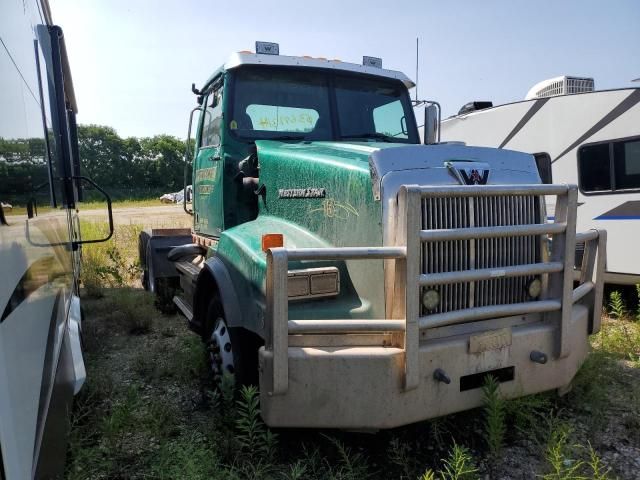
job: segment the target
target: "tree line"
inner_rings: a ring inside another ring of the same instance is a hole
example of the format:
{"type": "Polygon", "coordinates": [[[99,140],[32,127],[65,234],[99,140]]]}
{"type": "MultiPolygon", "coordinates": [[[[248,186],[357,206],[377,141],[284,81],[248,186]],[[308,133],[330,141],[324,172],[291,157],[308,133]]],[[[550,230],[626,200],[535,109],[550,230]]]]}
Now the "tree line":
{"type": "MultiPolygon", "coordinates": [[[[121,138],[112,127],[94,125],[78,125],[78,143],[81,168],[81,174],[89,177],[106,190],[115,198],[143,198],[182,189],[183,183],[185,142],[171,135],[158,135],[151,137],[138,138],[134,137],[121,138]]],[[[32,195],[41,186],[48,182],[48,167],[45,161],[45,138],[11,139],[0,138],[0,200],[17,202],[32,195]]]]}

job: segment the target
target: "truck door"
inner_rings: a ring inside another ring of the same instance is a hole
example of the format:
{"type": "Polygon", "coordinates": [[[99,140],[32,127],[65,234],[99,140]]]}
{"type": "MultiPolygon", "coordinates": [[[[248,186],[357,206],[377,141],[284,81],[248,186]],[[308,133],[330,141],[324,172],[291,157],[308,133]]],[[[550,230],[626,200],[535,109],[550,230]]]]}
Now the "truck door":
{"type": "Polygon", "coordinates": [[[222,105],[223,82],[221,81],[210,90],[205,100],[205,108],[199,126],[200,131],[197,137],[200,143],[196,153],[194,165],[194,174],[193,197],[195,216],[195,231],[201,234],[215,237],[219,236],[224,227],[223,216],[223,164],[221,146],[222,141],[221,135],[223,116],[222,105]]]}

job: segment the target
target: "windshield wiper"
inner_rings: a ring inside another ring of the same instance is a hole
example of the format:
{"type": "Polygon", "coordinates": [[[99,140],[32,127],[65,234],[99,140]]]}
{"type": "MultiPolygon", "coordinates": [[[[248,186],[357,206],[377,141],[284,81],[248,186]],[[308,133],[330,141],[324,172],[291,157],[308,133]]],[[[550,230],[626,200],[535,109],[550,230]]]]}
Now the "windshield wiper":
{"type": "Polygon", "coordinates": [[[394,138],[384,134],[375,132],[365,132],[363,133],[357,134],[341,135],[340,139],[355,138],[374,139],[378,139],[386,142],[390,142],[394,140],[394,138]]]}

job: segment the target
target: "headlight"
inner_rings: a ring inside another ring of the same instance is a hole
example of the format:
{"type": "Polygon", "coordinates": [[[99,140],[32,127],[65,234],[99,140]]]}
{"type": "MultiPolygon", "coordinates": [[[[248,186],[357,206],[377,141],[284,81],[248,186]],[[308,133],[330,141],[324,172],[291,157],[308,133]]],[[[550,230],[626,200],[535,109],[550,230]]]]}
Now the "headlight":
{"type": "Polygon", "coordinates": [[[339,272],[336,267],[323,267],[321,268],[311,268],[288,271],[288,296],[290,300],[295,300],[338,296],[340,289],[340,283],[339,272]]]}
{"type": "Polygon", "coordinates": [[[528,295],[532,298],[536,298],[540,296],[542,289],[542,284],[540,279],[538,278],[534,278],[528,283],[526,288],[528,295]]]}
{"type": "Polygon", "coordinates": [[[440,303],[440,296],[439,292],[433,289],[428,289],[423,292],[422,299],[422,303],[425,308],[430,311],[435,309],[440,303]]]}

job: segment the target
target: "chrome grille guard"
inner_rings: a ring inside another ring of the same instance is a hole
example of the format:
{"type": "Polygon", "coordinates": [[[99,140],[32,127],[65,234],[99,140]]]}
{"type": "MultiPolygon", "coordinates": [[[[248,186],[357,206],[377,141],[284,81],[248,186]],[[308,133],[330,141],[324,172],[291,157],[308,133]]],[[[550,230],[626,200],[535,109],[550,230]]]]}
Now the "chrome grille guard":
{"type": "Polygon", "coordinates": [[[582,302],[591,308],[590,334],[599,331],[603,289],[603,278],[606,255],[606,231],[593,230],[576,235],[577,186],[573,185],[535,185],[463,186],[402,186],[399,192],[395,245],[380,247],[306,248],[274,248],[267,251],[266,303],[266,338],[265,349],[273,354],[273,366],[270,373],[271,395],[286,394],[288,386],[288,338],[290,334],[302,335],[315,333],[338,334],[373,332],[404,332],[404,389],[416,388],[420,381],[418,354],[421,332],[432,328],[492,318],[541,312],[558,323],[557,357],[564,358],[569,354],[569,325],[573,303],[582,302]],[[290,260],[345,260],[392,259],[395,271],[390,319],[381,320],[288,320],[287,271],[290,260]],[[548,223],[422,230],[422,200],[430,198],[475,198],[509,196],[527,196],[556,196],[555,221],[548,223]],[[552,239],[549,258],[539,262],[493,268],[485,268],[433,273],[421,273],[422,245],[429,242],[531,236],[540,236],[542,241],[547,236],[552,239]],[[542,274],[548,285],[542,299],[515,303],[478,306],[448,312],[420,315],[420,291],[424,286],[483,281],[542,274]],[[579,271],[580,279],[577,287],[573,289],[573,268],[576,242],[585,242],[585,251],[579,271]]]}

